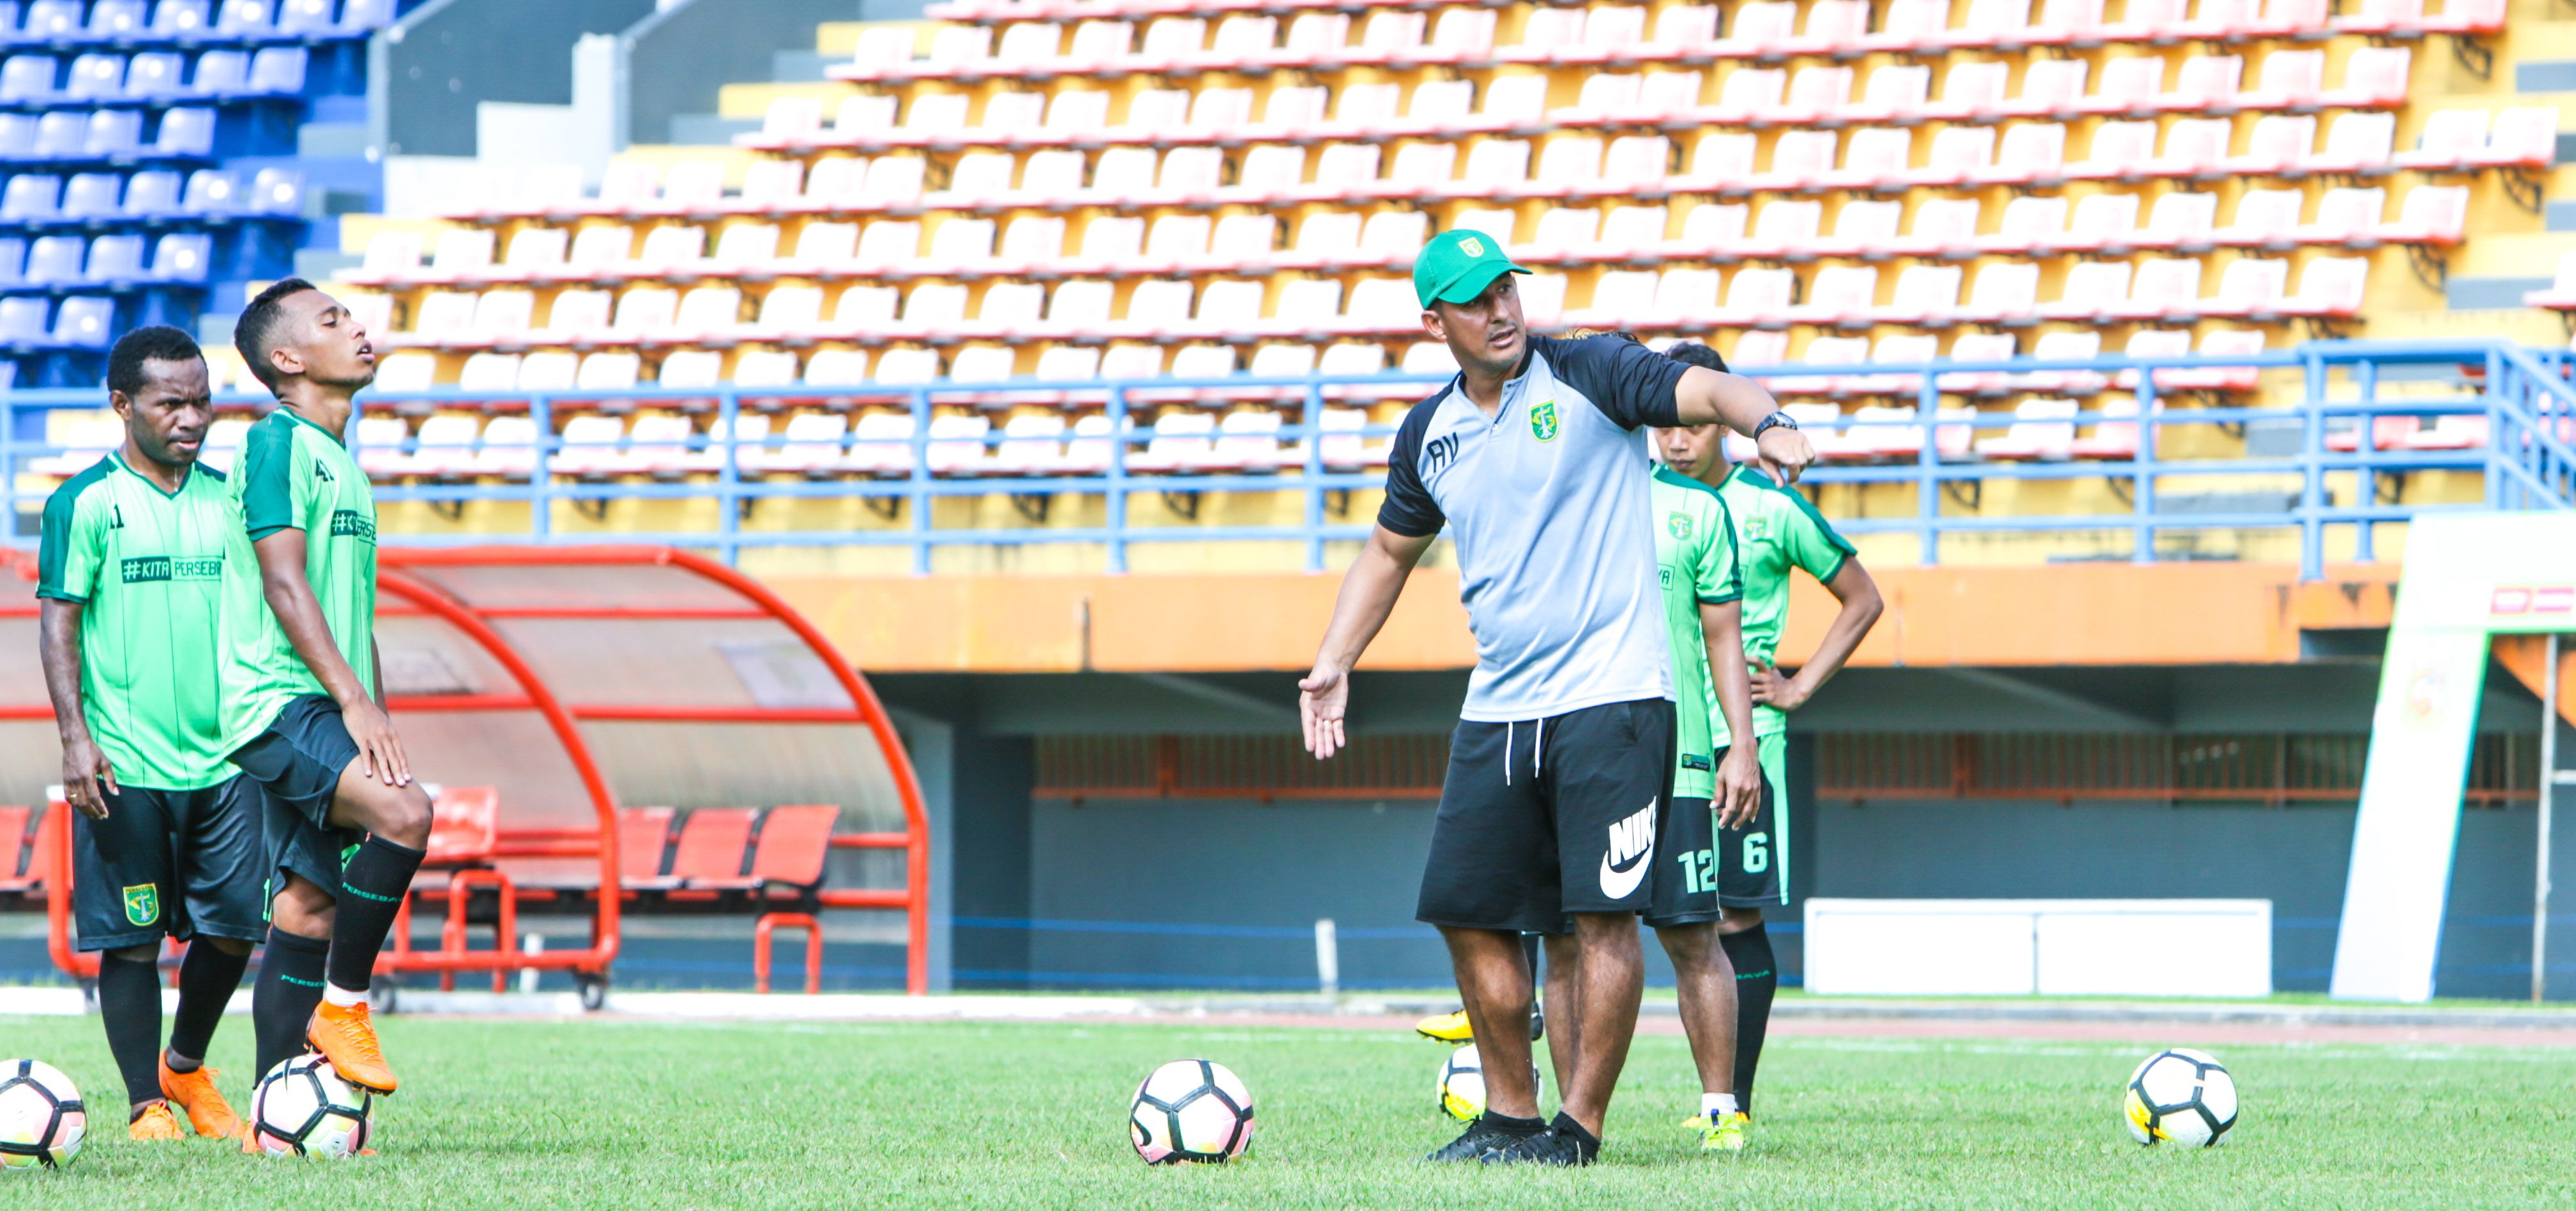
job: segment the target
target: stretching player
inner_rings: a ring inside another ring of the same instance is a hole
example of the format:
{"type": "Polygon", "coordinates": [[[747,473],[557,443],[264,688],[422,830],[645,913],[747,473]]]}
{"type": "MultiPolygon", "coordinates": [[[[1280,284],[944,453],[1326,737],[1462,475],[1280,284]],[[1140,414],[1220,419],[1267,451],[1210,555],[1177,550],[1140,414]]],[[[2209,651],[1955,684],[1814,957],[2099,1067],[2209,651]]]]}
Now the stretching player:
{"type": "MultiPolygon", "coordinates": [[[[1738,1022],[1733,1089],[1747,1116],[1778,977],[1762,909],[1787,902],[1791,842],[1786,810],[1785,755],[1787,712],[1797,710],[1842,668],[1883,611],[1880,592],[1849,543],[1793,488],[1783,487],[1753,465],[1729,465],[1722,452],[1722,434],[1714,425],[1665,429],[1658,435],[1667,465],[1717,489],[1733,518],[1744,585],[1742,623],[1744,652],[1751,665],[1753,728],[1764,785],[1757,815],[1749,826],[1721,831],[1718,868],[1720,898],[1726,910],[1719,934],[1737,975],[1738,1022]],[[1836,597],[1841,607],[1814,653],[1790,676],[1772,663],[1789,609],[1790,569],[1803,569],[1836,597]]],[[[1688,365],[1723,371],[1725,362],[1707,345],[1681,342],[1665,355],[1688,365]]]]}
{"type": "Polygon", "coordinates": [[[376,593],[376,516],[370,487],[341,440],[356,411],[353,395],[373,381],[376,361],[365,330],[353,314],[307,282],[290,277],[255,297],[236,323],[235,344],[251,371],[283,404],[251,430],[232,486],[278,630],[262,661],[283,705],[232,759],[268,790],[265,869],[281,879],[271,902],[273,926],[254,1004],[262,1070],[312,1044],[344,1078],[381,1094],[397,1089],[372,1025],[368,997],[372,969],[424,854],[432,813],[382,704],[373,633],[376,593]]]}
{"type": "Polygon", "coordinates": [[[258,643],[266,628],[249,543],[233,522],[224,477],[196,461],[211,418],[208,369],[195,342],[179,329],[160,325],[128,333],[111,350],[107,379],[110,403],[126,427],[124,444],[55,490],[43,511],[40,548],[41,660],[63,744],[63,798],[74,811],[75,914],[81,950],[102,951],[97,987],[101,1016],[129,1098],[129,1135],[142,1141],[182,1138],[169,1103],[179,1103],[199,1136],[232,1136],[242,1127],[202,1060],[263,928],[260,789],[225,762],[252,723],[236,709],[246,694],[245,662],[217,660],[220,648],[258,643]],[[191,941],[180,972],[178,1007],[166,1050],[162,1048],[157,954],[164,935],[191,941]]]}

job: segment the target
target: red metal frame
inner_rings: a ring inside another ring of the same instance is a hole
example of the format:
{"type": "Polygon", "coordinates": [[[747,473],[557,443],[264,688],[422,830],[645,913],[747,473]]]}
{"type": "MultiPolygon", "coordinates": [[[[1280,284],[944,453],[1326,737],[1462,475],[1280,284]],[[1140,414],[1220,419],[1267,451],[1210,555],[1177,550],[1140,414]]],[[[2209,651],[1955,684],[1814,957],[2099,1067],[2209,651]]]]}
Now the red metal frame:
{"type": "MultiPolygon", "coordinates": [[[[382,553],[387,564],[399,567],[521,566],[669,566],[686,570],[746,598],[756,608],[504,607],[480,608],[441,597],[441,603],[483,619],[588,617],[669,619],[770,618],[790,629],[839,681],[855,706],[853,710],[577,705],[567,712],[575,719],[693,722],[850,723],[867,727],[885,758],[905,814],[906,830],[901,833],[846,834],[833,838],[834,847],[906,850],[905,888],[824,890],[817,898],[824,907],[904,910],[907,915],[906,991],[916,996],[928,991],[929,826],[917,778],[890,718],[871,688],[818,630],[774,593],[734,569],[692,553],[670,548],[603,546],[545,547],[506,546],[469,548],[388,547],[382,553]]],[[[615,845],[613,810],[604,822],[600,844],[612,867],[615,845]]],[[[613,876],[602,886],[617,887],[613,876]]]]}
{"type": "MultiPolygon", "coordinates": [[[[496,871],[458,870],[446,889],[424,891],[423,898],[447,898],[448,918],[437,952],[411,948],[408,899],[392,946],[379,961],[379,971],[437,971],[448,984],[458,971],[490,970],[498,987],[510,971],[537,967],[604,976],[620,948],[617,803],[578,728],[579,720],[701,722],[845,723],[867,727],[885,757],[905,814],[905,831],[837,835],[833,847],[906,850],[906,885],[901,889],[825,889],[817,898],[825,907],[903,910],[907,915],[907,992],[927,993],[929,830],[917,777],[879,698],[820,633],[776,595],[728,566],[670,548],[597,546],[550,548],[510,546],[474,548],[383,548],[379,581],[390,615],[435,615],[483,648],[516,680],[520,693],[395,698],[387,705],[397,712],[537,711],[562,744],[598,815],[598,830],[560,827],[503,830],[496,857],[597,857],[601,887],[592,943],[587,949],[523,953],[512,928],[520,891],[496,871]],[[584,618],[675,620],[771,619],[789,628],[841,683],[855,709],[835,710],[565,704],[490,622],[500,618],[584,618]],[[722,586],[751,602],[753,607],[473,607],[402,568],[479,566],[672,566],[722,586]],[[466,949],[461,904],[475,885],[493,885],[501,896],[502,925],[493,950],[466,949]]],[[[72,951],[69,912],[71,851],[68,809],[56,802],[40,823],[36,846],[53,860],[46,879],[49,949],[57,966],[74,976],[95,977],[96,956],[72,951]]],[[[767,967],[769,930],[809,924],[789,914],[758,924],[760,967],[767,967]]],[[[47,704],[0,704],[0,720],[51,719],[47,704]]],[[[809,932],[808,991],[820,987],[820,929],[809,932]]],[[[37,605],[0,607],[0,618],[38,616],[37,605]]]]}
{"type": "Polygon", "coordinates": [[[809,995],[819,994],[824,942],[823,927],[813,915],[794,912],[772,912],[761,915],[755,922],[755,991],[763,995],[771,991],[772,945],[775,930],[780,927],[800,928],[806,931],[807,941],[805,961],[805,992],[809,995]]]}

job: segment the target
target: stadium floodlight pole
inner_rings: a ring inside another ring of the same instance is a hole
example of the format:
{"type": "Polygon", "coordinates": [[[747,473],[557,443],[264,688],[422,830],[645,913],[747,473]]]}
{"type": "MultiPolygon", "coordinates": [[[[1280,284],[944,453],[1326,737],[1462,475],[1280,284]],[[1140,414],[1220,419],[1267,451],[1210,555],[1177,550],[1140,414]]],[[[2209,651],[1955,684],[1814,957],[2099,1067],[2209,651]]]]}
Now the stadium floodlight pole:
{"type": "Polygon", "coordinates": [[[2531,998],[2536,1004],[2544,999],[2546,979],[2546,946],[2551,877],[2551,855],[2554,789],[2559,777],[2555,759],[2556,735],[2558,728],[2560,635],[2551,632],[2546,639],[2537,813],[2531,998]]]}

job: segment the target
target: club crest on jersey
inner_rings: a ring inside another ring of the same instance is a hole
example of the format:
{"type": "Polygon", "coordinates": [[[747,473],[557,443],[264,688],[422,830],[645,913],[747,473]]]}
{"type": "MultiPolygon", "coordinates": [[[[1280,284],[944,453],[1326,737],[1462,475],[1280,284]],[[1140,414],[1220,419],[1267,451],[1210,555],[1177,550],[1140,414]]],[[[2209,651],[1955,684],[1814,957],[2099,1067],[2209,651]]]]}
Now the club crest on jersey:
{"type": "Polygon", "coordinates": [[[1533,407],[1530,416],[1530,426],[1534,437],[1541,442],[1551,441],[1557,435],[1559,427],[1556,405],[1552,399],[1538,403],[1533,407]]]}
{"type": "Polygon", "coordinates": [[[1756,516],[1742,516],[1741,521],[1743,536],[1747,541],[1756,542],[1766,541],[1770,537],[1767,518],[1756,516]]]}
{"type": "Polygon", "coordinates": [[[1691,539],[1694,528],[1693,518],[1687,513],[1668,513],[1667,524],[1671,537],[1678,541],[1686,542],[1691,539]]]}
{"type": "Polygon", "coordinates": [[[158,919],[159,911],[156,884],[126,885],[122,890],[122,900],[128,920],[135,926],[149,926],[158,919]]]}

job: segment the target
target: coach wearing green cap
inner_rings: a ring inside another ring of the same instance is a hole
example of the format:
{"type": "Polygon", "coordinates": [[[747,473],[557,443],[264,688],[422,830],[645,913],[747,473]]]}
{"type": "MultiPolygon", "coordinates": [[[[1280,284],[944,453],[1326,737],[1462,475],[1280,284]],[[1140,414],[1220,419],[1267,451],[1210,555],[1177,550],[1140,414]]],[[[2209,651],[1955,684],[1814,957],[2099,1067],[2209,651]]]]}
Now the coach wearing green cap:
{"type": "Polygon", "coordinates": [[[1786,485],[1813,459],[1808,442],[1755,381],[1670,360],[1624,338],[1559,339],[1529,335],[1515,281],[1524,271],[1490,235],[1456,229],[1434,237],[1416,259],[1414,275],[1425,331],[1448,346],[1461,371],[1407,414],[1392,445],[1386,493],[1373,534],[1348,572],[1300,703],[1307,748],[1321,759],[1344,747],[1349,670],[1389,616],[1410,572],[1443,528],[1450,528],[1478,656],[1453,742],[1416,913],[1445,937],[1487,1081],[1488,1112],[1430,1160],[1586,1165],[1598,1155],[1603,1118],[1635,1025],[1644,975],[1636,914],[1648,907],[1676,765],[1674,687],[1651,527],[1649,428],[1722,423],[1755,439],[1764,468],[1786,485]],[[1549,1017],[1579,1026],[1555,1121],[1539,1119],[1526,1029],[1533,993],[1519,935],[1564,933],[1571,921],[1577,951],[1573,1003],[1549,1017]]]}

